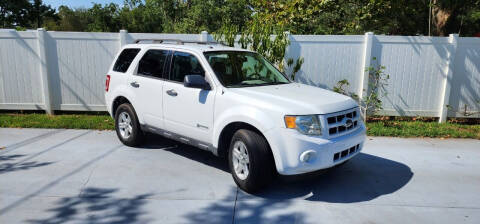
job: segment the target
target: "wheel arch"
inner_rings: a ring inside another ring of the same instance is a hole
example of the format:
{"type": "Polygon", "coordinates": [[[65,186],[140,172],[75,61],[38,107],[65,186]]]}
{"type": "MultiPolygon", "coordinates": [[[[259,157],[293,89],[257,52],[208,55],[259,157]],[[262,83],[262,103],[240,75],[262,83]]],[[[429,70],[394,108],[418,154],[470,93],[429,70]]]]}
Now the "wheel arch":
{"type": "Polygon", "coordinates": [[[128,98],[124,96],[120,95],[121,96],[117,96],[112,102],[111,110],[112,112],[111,114],[114,119],[115,117],[116,111],[119,106],[124,103],[127,103],[132,104],[130,100],[128,100],[128,98]]]}
{"type": "MultiPolygon", "coordinates": [[[[243,121],[235,121],[226,125],[219,134],[217,146],[217,152],[218,156],[225,157],[227,152],[230,145],[230,142],[235,132],[241,129],[245,129],[253,131],[257,133],[266,139],[266,138],[263,134],[258,128],[253,125],[243,121]]],[[[267,143],[268,145],[268,141],[267,139],[267,143]]]]}
{"type": "Polygon", "coordinates": [[[217,149],[217,155],[223,158],[228,158],[227,156],[228,154],[231,140],[236,131],[242,129],[246,129],[254,132],[258,134],[265,139],[269,149],[269,155],[272,160],[274,168],[277,168],[278,161],[276,160],[278,159],[275,155],[274,150],[268,139],[260,129],[253,125],[247,122],[241,121],[233,121],[225,126],[222,130],[219,135],[217,149]]]}

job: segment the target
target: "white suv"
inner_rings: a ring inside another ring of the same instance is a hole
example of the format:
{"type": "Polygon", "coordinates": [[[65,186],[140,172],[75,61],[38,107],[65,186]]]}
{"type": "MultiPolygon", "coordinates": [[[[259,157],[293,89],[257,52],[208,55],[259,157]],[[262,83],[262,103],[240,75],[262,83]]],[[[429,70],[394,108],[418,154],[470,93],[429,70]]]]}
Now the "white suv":
{"type": "Polygon", "coordinates": [[[256,191],[269,182],[275,174],[290,175],[305,173],[336,166],[350,159],[361,151],[365,137],[365,127],[362,121],[357,103],[350,98],[327,90],[293,82],[257,53],[241,49],[226,47],[211,43],[200,44],[180,42],[169,44],[164,41],[157,40],[147,44],[143,43],[131,44],[123,47],[114,61],[107,75],[105,97],[108,110],[115,120],[116,131],[120,141],[129,146],[135,146],[141,144],[145,132],[152,132],[209,151],[218,156],[226,157],[234,180],[240,188],[248,192],[256,191]]]}

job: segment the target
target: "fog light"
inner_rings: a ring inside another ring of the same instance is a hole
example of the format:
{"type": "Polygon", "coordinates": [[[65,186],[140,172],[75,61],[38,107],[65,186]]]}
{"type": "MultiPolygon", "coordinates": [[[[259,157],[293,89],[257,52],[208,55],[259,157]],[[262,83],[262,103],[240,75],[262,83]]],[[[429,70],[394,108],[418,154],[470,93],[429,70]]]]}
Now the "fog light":
{"type": "Polygon", "coordinates": [[[305,163],[309,163],[314,161],[316,157],[316,151],[312,150],[310,150],[303,152],[300,156],[300,161],[305,163]]]}

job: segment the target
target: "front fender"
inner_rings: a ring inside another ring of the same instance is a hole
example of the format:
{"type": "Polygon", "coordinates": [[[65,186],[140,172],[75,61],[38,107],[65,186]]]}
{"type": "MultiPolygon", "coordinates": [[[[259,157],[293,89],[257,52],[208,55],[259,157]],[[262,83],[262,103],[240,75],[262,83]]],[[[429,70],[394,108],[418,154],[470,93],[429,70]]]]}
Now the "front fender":
{"type": "Polygon", "coordinates": [[[279,156],[278,148],[274,147],[275,144],[269,144],[276,139],[271,136],[266,134],[268,131],[279,127],[279,123],[281,120],[281,116],[272,116],[272,114],[264,112],[258,108],[246,106],[237,106],[229,108],[220,114],[214,123],[213,138],[212,144],[216,148],[218,148],[219,139],[222,132],[225,127],[230,124],[236,122],[241,122],[246,123],[258,129],[265,137],[270,146],[276,165],[276,166],[281,165],[282,162],[279,156]]]}
{"type": "Polygon", "coordinates": [[[232,107],[222,112],[215,120],[214,124],[213,139],[212,144],[213,142],[214,147],[218,147],[218,143],[222,130],[228,125],[235,122],[243,122],[253,126],[259,130],[263,133],[272,128],[275,127],[275,123],[271,116],[267,116],[267,114],[258,109],[253,107],[243,106],[235,106],[237,107],[232,107]]]}

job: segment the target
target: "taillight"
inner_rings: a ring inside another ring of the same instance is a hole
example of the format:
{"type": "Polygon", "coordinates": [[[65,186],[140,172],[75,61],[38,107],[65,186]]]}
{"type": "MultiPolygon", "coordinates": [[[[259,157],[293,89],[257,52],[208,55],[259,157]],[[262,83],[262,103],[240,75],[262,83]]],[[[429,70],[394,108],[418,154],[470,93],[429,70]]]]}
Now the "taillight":
{"type": "Polygon", "coordinates": [[[111,76],[110,75],[106,75],[106,76],[105,91],[108,92],[109,88],[110,80],[111,76]]]}

